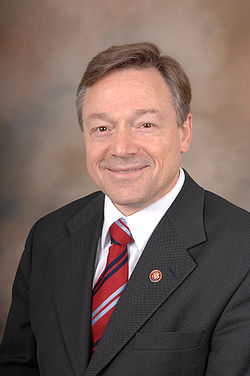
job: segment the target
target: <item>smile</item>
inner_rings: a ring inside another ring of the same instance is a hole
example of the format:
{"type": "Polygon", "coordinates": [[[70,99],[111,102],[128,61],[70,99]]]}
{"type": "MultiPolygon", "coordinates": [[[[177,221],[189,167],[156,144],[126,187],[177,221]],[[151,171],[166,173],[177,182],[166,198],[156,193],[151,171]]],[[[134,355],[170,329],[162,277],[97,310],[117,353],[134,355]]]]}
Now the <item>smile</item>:
{"type": "Polygon", "coordinates": [[[127,179],[131,179],[139,177],[145,170],[148,166],[147,164],[146,166],[140,167],[123,169],[115,168],[107,168],[107,171],[116,179],[123,179],[121,180],[127,179]]]}
{"type": "Polygon", "coordinates": [[[134,168],[136,169],[122,170],[111,170],[112,172],[124,174],[133,172],[141,170],[143,168],[134,168]]]}
{"type": "Polygon", "coordinates": [[[148,166],[144,166],[142,167],[133,168],[127,169],[107,169],[110,171],[114,173],[125,174],[131,173],[135,172],[140,171],[148,166]]]}

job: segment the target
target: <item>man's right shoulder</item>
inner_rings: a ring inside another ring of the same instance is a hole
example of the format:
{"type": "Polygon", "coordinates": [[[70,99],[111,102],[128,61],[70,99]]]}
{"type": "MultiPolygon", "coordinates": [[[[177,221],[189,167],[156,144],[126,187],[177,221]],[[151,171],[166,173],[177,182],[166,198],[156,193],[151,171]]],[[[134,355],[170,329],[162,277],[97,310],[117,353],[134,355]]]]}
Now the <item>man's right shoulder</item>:
{"type": "MultiPolygon", "coordinates": [[[[86,196],[69,203],[51,212],[37,220],[32,228],[30,236],[33,236],[34,232],[36,239],[43,239],[43,241],[56,242],[61,240],[68,233],[68,229],[67,225],[72,219],[77,217],[80,213],[84,213],[84,209],[89,207],[93,207],[93,205],[97,205],[100,210],[101,210],[100,202],[103,203],[104,194],[100,191],[97,191],[86,196]]],[[[86,217],[88,214],[88,210],[86,210],[86,217]]]]}
{"type": "Polygon", "coordinates": [[[39,219],[39,222],[50,221],[54,219],[58,219],[59,220],[61,219],[65,221],[69,220],[74,216],[81,210],[85,208],[90,202],[94,200],[99,196],[104,196],[102,192],[101,191],[97,191],[90,194],[86,196],[73,201],[63,206],[56,209],[39,219]]]}

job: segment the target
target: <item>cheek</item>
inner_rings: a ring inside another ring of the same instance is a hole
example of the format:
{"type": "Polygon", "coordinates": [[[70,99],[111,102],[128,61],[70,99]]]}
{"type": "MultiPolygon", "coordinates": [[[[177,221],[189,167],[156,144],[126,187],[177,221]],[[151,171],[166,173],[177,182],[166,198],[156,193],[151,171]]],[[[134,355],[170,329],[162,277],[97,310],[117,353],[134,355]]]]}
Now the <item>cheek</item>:
{"type": "Polygon", "coordinates": [[[160,139],[162,140],[158,140],[157,144],[152,143],[150,151],[151,151],[151,155],[155,161],[156,166],[158,165],[161,170],[165,170],[169,166],[173,164],[174,165],[179,162],[180,156],[180,150],[179,143],[177,139],[172,139],[172,142],[166,142],[166,140],[160,139]]]}
{"type": "Polygon", "coordinates": [[[87,147],[86,147],[85,151],[86,159],[86,163],[88,170],[91,170],[93,167],[95,163],[96,159],[96,154],[94,150],[94,149],[87,147]]]}
{"type": "Polygon", "coordinates": [[[86,162],[87,169],[92,178],[99,173],[100,169],[99,168],[101,160],[102,162],[103,156],[103,152],[101,148],[99,146],[101,145],[96,145],[90,144],[92,145],[89,145],[85,148],[86,162]]]}
{"type": "Polygon", "coordinates": [[[165,140],[164,137],[160,137],[162,138],[153,139],[145,145],[145,149],[148,155],[150,155],[154,160],[159,162],[162,163],[162,161],[166,160],[167,156],[172,153],[173,145],[165,140]]]}

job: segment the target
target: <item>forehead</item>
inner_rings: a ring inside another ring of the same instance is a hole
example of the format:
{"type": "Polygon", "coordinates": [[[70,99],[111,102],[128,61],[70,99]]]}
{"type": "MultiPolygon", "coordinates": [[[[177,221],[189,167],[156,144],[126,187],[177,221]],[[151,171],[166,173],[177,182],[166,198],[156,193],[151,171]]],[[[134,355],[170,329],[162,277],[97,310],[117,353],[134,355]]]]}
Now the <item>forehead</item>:
{"type": "Polygon", "coordinates": [[[159,111],[163,110],[168,105],[169,107],[171,100],[170,93],[167,85],[160,73],[154,68],[134,69],[136,68],[128,68],[112,72],[103,77],[103,78],[87,89],[83,102],[83,117],[89,116],[93,112],[114,112],[129,109],[131,110],[141,108],[154,108],[159,111]]]}

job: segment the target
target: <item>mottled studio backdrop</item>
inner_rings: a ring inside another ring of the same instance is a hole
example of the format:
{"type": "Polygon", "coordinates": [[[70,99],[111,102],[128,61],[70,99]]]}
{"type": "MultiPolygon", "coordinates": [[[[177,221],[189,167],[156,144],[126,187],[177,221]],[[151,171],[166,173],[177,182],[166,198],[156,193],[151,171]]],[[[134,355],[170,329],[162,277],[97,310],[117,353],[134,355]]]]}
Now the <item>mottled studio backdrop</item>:
{"type": "Polygon", "coordinates": [[[192,105],[194,129],[192,149],[183,159],[183,165],[199,183],[246,209],[250,209],[249,185],[250,87],[250,0],[42,0],[0,0],[1,96],[0,160],[1,164],[1,202],[0,297],[0,337],[5,324],[7,312],[9,308],[12,282],[28,230],[36,219],[50,211],[95,189],[86,173],[81,133],[78,127],[74,105],[76,87],[86,64],[95,53],[111,45],[145,40],[158,43],[163,50],[181,61],[191,79],[193,90],[193,100],[192,105]]]}

